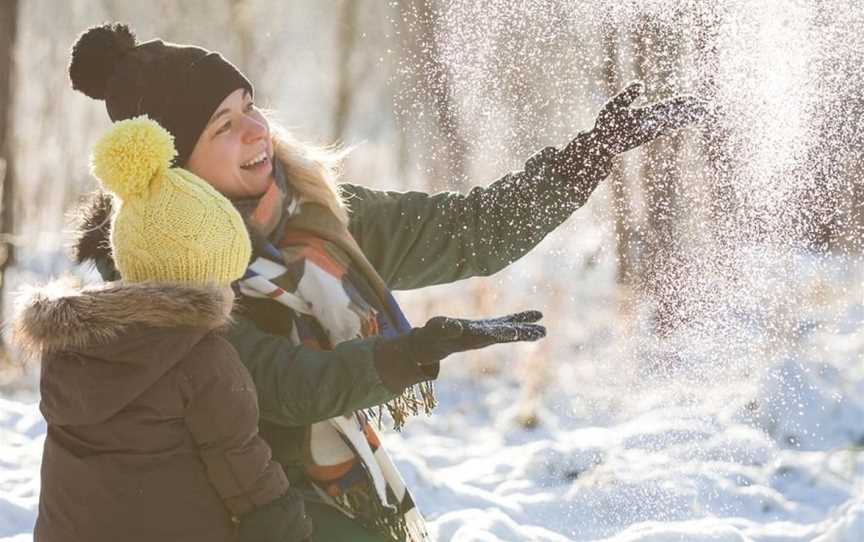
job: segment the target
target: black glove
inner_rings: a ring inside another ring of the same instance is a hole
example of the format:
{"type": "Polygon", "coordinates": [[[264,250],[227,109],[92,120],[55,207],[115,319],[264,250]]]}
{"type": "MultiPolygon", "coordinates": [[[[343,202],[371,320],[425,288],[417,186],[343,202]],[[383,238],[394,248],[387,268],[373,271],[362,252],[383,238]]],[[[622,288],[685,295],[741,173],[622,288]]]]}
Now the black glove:
{"type": "Polygon", "coordinates": [[[701,119],[708,111],[707,102],[691,95],[682,95],[639,107],[631,107],[634,101],[644,93],[644,83],[637,81],[630,84],[606,103],[598,115],[594,127],[588,134],[601,151],[614,156],[642,145],[669,131],[684,127],[701,119]]]}
{"type": "Polygon", "coordinates": [[[302,542],[310,539],[313,531],[313,526],[310,519],[305,515],[305,505],[302,497],[296,490],[289,488],[288,492],[283,496],[263,506],[257,508],[247,513],[240,518],[239,534],[239,542],[302,542]]]}
{"type": "Polygon", "coordinates": [[[395,356],[422,366],[434,364],[454,353],[483,348],[494,344],[525,341],[536,341],[546,336],[546,327],[535,323],[543,317],[540,311],[526,311],[499,318],[474,320],[443,317],[439,316],[431,319],[421,328],[416,328],[405,335],[384,341],[378,350],[379,355],[395,356]]]}
{"type": "Polygon", "coordinates": [[[578,206],[584,204],[600,181],[608,176],[611,170],[613,157],[650,141],[666,132],[686,126],[702,118],[708,111],[707,103],[693,96],[683,95],[640,107],[630,107],[644,91],[644,85],[637,81],[629,85],[606,103],[598,115],[592,130],[579,134],[555,158],[555,168],[569,179],[573,190],[572,199],[578,206]]]}
{"type": "Polygon", "coordinates": [[[412,359],[420,365],[435,363],[454,353],[483,348],[494,344],[527,341],[536,341],[546,336],[546,327],[535,323],[543,317],[540,311],[526,311],[498,318],[474,320],[443,317],[435,317],[428,321],[424,327],[412,331],[406,338],[412,359]]]}

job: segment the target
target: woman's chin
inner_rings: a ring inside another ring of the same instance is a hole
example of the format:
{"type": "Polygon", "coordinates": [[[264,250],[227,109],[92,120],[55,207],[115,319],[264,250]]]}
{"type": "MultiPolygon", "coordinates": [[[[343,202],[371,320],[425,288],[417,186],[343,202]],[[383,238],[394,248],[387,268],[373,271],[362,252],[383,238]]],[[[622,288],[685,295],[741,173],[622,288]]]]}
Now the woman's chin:
{"type": "Polygon", "coordinates": [[[255,196],[259,196],[264,194],[270,186],[273,181],[273,177],[269,175],[262,179],[258,180],[255,184],[250,186],[251,191],[255,196]]]}
{"type": "Polygon", "coordinates": [[[254,171],[244,170],[243,181],[245,192],[251,196],[255,196],[263,194],[267,189],[272,181],[272,167],[268,162],[266,167],[261,167],[259,171],[254,171]]]}

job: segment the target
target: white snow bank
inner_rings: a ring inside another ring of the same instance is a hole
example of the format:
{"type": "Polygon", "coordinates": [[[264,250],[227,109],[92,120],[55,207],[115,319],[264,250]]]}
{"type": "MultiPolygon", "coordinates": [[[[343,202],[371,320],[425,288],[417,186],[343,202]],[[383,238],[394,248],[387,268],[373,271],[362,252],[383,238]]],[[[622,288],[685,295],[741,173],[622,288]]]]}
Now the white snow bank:
{"type": "Polygon", "coordinates": [[[22,542],[32,539],[31,533],[35,520],[40,486],[39,469],[46,425],[35,402],[24,403],[0,398],[0,542],[22,542]]]}

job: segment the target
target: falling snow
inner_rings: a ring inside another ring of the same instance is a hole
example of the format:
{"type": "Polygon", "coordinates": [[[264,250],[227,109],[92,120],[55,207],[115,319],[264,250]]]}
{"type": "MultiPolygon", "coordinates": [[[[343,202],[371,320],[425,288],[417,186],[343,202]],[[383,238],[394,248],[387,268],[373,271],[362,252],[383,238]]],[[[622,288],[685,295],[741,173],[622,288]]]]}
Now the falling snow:
{"type": "MultiPolygon", "coordinates": [[[[425,73],[434,95],[446,96],[457,109],[432,111],[407,88],[397,90],[397,117],[429,138],[411,143],[426,173],[450,167],[446,189],[489,178],[488,168],[512,169],[539,147],[562,144],[591,126],[594,115],[613,92],[634,78],[646,81],[648,101],[688,92],[709,99],[712,113],[698,126],[628,155],[588,205],[529,256],[493,279],[500,304],[519,311],[534,299],[556,307],[542,354],[550,360],[531,429],[517,425],[527,377],[514,363],[481,380],[457,360],[447,361],[438,384],[440,405],[432,418],[412,420],[402,434],[388,433],[384,438],[438,539],[464,541],[782,541],[857,542],[864,537],[864,279],[861,181],[864,99],[864,6],[855,0],[697,1],[450,0],[441,4],[439,34],[425,37],[439,53],[439,65],[418,65],[417,57],[405,56],[396,67],[398,74],[425,73]],[[629,215],[617,225],[610,222],[617,186],[622,187],[629,215]],[[624,301],[616,276],[623,261],[630,271],[624,301]],[[459,170],[452,154],[461,144],[469,154],[459,170]],[[437,114],[445,130],[429,129],[437,114]]],[[[0,541],[29,542],[38,500],[38,469],[45,426],[34,399],[0,401],[0,541]]],[[[423,14],[393,15],[406,34],[422,35],[423,14]]],[[[518,351],[528,360],[543,346],[529,345],[518,351]]]]}

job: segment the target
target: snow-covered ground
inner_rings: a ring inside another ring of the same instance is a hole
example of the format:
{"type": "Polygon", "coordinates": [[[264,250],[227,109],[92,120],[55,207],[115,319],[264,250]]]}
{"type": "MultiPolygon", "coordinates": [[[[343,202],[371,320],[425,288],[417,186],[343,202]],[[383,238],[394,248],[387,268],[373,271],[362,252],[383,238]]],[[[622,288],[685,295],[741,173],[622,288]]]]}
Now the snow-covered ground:
{"type": "Polygon", "coordinates": [[[46,425],[34,401],[19,402],[0,398],[0,536],[3,541],[18,541],[32,540],[30,533],[34,524],[40,486],[39,475],[39,468],[46,425]]]}
{"type": "MultiPolygon", "coordinates": [[[[433,417],[412,420],[402,434],[388,432],[385,438],[439,541],[535,541],[598,540],[621,542],[686,541],[783,541],[856,542],[864,539],[864,311],[860,266],[849,261],[790,257],[794,280],[780,276],[746,283],[753,295],[735,295],[738,312],[715,314],[717,330],[692,329],[662,342],[646,340],[637,314],[628,325],[611,317],[612,287],[587,288],[571,285],[579,293],[564,302],[566,315],[551,322],[547,347],[525,346],[518,352],[525,359],[547,356],[549,380],[538,408],[539,425],[530,430],[513,423],[523,403],[525,371],[511,358],[496,373],[477,379],[463,357],[447,361],[437,388],[441,403],[433,417]]],[[[39,462],[45,427],[34,398],[19,400],[0,399],[0,541],[29,542],[37,506],[39,462]]],[[[588,270],[581,281],[609,285],[608,269],[588,270]]],[[[528,270],[518,267],[498,280],[525,279],[528,270]]],[[[505,357],[502,346],[491,357],[505,357]]]]}
{"type": "MultiPolygon", "coordinates": [[[[571,358],[557,364],[541,410],[541,425],[535,430],[516,429],[513,420],[520,391],[516,378],[494,378],[477,381],[441,380],[442,406],[433,418],[410,424],[404,439],[391,435],[387,442],[418,489],[418,499],[441,540],[471,540],[750,541],[864,541],[864,315],[860,268],[846,259],[815,258],[802,254],[771,255],[772,267],[761,276],[754,265],[767,255],[752,255],[744,290],[728,294],[738,314],[716,315],[717,333],[701,328],[660,343],[643,339],[637,331],[627,335],[576,315],[571,322],[550,323],[551,331],[574,337],[571,325],[584,329],[578,345],[570,345],[571,358]],[[791,268],[788,278],[773,273],[791,268]]],[[[561,346],[554,351],[559,359],[566,359],[561,346]]]]}

